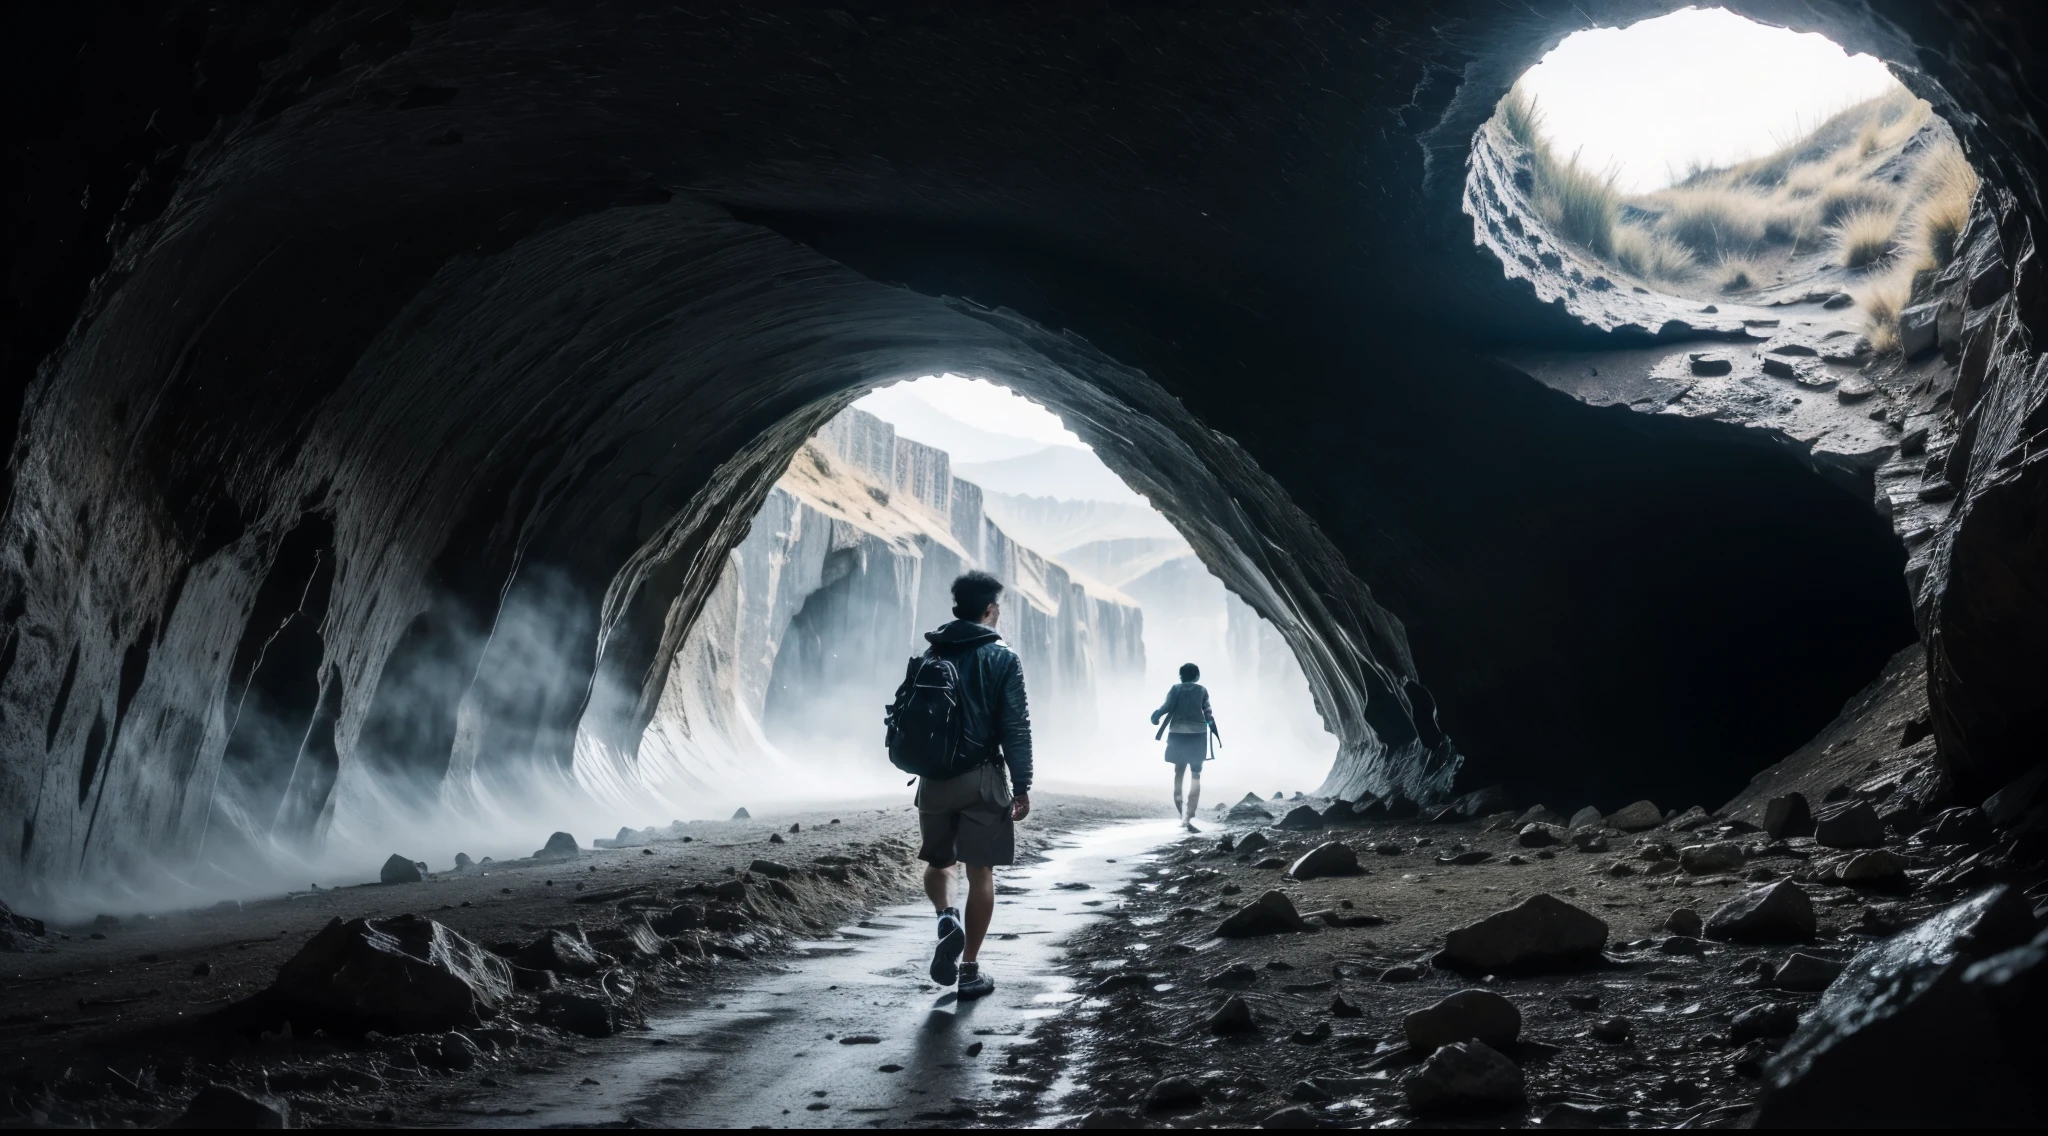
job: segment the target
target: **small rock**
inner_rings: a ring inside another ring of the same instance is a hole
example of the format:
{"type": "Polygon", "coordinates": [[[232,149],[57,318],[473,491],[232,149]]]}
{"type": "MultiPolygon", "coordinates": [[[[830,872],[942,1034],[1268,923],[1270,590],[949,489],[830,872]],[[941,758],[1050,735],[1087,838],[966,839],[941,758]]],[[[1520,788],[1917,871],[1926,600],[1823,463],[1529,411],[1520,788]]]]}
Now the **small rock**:
{"type": "Polygon", "coordinates": [[[734,821],[747,820],[752,819],[749,811],[744,807],[740,807],[735,810],[730,819],[734,821]]]}
{"type": "Polygon", "coordinates": [[[1141,1108],[1145,1113],[1200,1107],[1203,1102],[1203,1093],[1193,1080],[1184,1076],[1169,1076],[1156,1082],[1146,1094],[1141,1108]]]}
{"type": "Polygon", "coordinates": [[[1538,1123],[1542,1128],[1571,1129],[1597,1129],[1610,1121],[1599,1108],[1566,1102],[1554,1105],[1543,1114],[1538,1123]]]}
{"type": "Polygon", "coordinates": [[[1730,374],[1734,362],[1724,354],[1709,352],[1689,353],[1690,369],[1693,374],[1705,376],[1716,376],[1730,374]]]}
{"type": "Polygon", "coordinates": [[[1566,830],[1558,826],[1533,822],[1520,829],[1517,839],[1519,844],[1524,847],[1539,848],[1561,843],[1566,835],[1566,830]]]}
{"type": "Polygon", "coordinates": [[[1730,1038],[1739,1043],[1760,1039],[1788,1038],[1796,1029],[1800,1018],[1798,1006],[1787,1003],[1770,1002],[1752,1006],[1735,1015],[1730,1026],[1730,1038]]]}
{"type": "Polygon", "coordinates": [[[1492,858],[1492,853],[1485,850],[1471,850],[1437,857],[1435,862],[1441,865],[1450,866],[1471,866],[1483,863],[1492,858]]]}
{"type": "Polygon", "coordinates": [[[1207,1027],[1212,1033],[1225,1034],[1248,1032],[1256,1028],[1251,1008],[1240,995],[1232,995],[1208,1018],[1207,1027]]]}
{"type": "Polygon", "coordinates": [[[1531,807],[1516,818],[1515,829],[1519,830],[1522,826],[1533,823],[1539,823],[1563,827],[1568,827],[1568,818],[1550,809],[1546,806],[1539,804],[1531,807]]]}
{"type": "Polygon", "coordinates": [[[1237,938],[1271,934],[1309,931],[1313,929],[1300,915],[1289,898],[1279,890],[1268,890],[1256,900],[1244,905],[1218,925],[1214,934],[1226,938],[1237,938]]]}
{"type": "Polygon", "coordinates": [[[1259,1128],[1272,1130],[1289,1129],[1313,1129],[1321,1127],[1320,1119],[1316,1113],[1307,1108],[1297,1105],[1280,1109],[1267,1115],[1259,1123],[1259,1128]]]}
{"type": "Polygon", "coordinates": [[[1663,822],[1663,814],[1654,803],[1641,799],[1606,817],[1606,826],[1625,832],[1637,832],[1655,828],[1663,822]]]}
{"type": "Polygon", "coordinates": [[[1633,1028],[1631,1020],[1622,1016],[1615,1016],[1596,1023],[1589,1030],[1590,1035],[1597,1040],[1613,1044],[1625,1042],[1632,1036],[1633,1028]]]}
{"type": "Polygon", "coordinates": [[[356,1033],[372,1028],[386,1033],[437,1032],[480,1025],[483,1016],[493,1015],[513,990],[511,967],[503,960],[438,922],[416,915],[402,915],[379,919],[333,920],[282,966],[268,993],[275,1004],[288,1009],[301,1032],[327,1028],[356,1033]]]}
{"type": "Polygon", "coordinates": [[[1211,987],[1223,987],[1247,985],[1256,981],[1259,977],[1258,971],[1248,963],[1238,962],[1209,976],[1204,981],[1204,985],[1211,987]]]}
{"type": "Polygon", "coordinates": [[[1824,806],[1815,814],[1815,841],[1824,846],[1838,848],[1875,848],[1884,844],[1884,824],[1868,801],[1857,799],[1824,806]]]}
{"type": "Polygon", "coordinates": [[[1695,956],[1704,953],[1703,946],[1698,938],[1684,935],[1674,935],[1666,938],[1657,945],[1660,953],[1677,956],[1695,956]]]}
{"type": "Polygon", "coordinates": [[[393,854],[385,863],[380,871],[380,882],[384,884],[420,883],[425,877],[420,863],[398,854],[393,854]]]}
{"type": "Polygon", "coordinates": [[[1524,1098],[1524,1078],[1521,1070],[1501,1054],[1478,1041],[1454,1042],[1440,1048],[1402,1080],[1402,1088],[1411,1107],[1423,1113],[1501,1107],[1520,1103],[1524,1098]]]}
{"type": "Polygon", "coordinates": [[[1709,938],[1754,943],[1803,942],[1811,940],[1818,929],[1810,898],[1798,884],[1788,880],[1754,888],[1732,899],[1716,910],[1707,920],[1706,933],[1709,938]]]}
{"type": "MultiPolygon", "coordinates": [[[[769,837],[769,843],[774,844],[785,844],[786,841],[782,834],[776,833],[771,833],[769,837]]],[[[651,848],[642,850],[647,854],[652,854],[651,848]]]]}
{"type": "Polygon", "coordinates": [[[1572,815],[1566,827],[1570,829],[1577,829],[1592,825],[1600,825],[1604,823],[1603,814],[1596,808],[1590,805],[1582,808],[1572,815]]]}
{"type": "Polygon", "coordinates": [[[1226,821],[1234,823],[1264,823],[1272,821],[1272,814],[1259,804],[1239,803],[1231,807],[1225,817],[1226,821]]]}
{"type": "Polygon", "coordinates": [[[1688,832],[1704,827],[1713,822],[1714,817],[1702,807],[1696,805],[1682,813],[1665,821],[1665,825],[1675,831],[1688,832]]]}
{"type": "Polygon", "coordinates": [[[839,1037],[838,1042],[843,1045],[854,1045],[879,1044],[881,1040],[878,1035],[868,1034],[852,1034],[839,1037]]]}
{"type": "Polygon", "coordinates": [[[1929,838],[1933,843],[1946,845],[1957,844],[1971,845],[1989,842],[1994,832],[1988,816],[1982,808],[1949,808],[1938,814],[1934,820],[1929,838]]]}
{"type": "Polygon", "coordinates": [[[1600,1007],[1602,1000],[1600,993],[1596,992],[1587,992],[1569,993],[1564,996],[1565,1003],[1572,1008],[1584,1011],[1594,1011],[1600,1007]]]}
{"type": "Polygon", "coordinates": [[[1363,1009],[1347,1002],[1341,994],[1333,995],[1329,1008],[1330,1015],[1342,1018],[1358,1018],[1364,1015],[1363,1009]]]}
{"type": "Polygon", "coordinates": [[[1521,1013],[1510,1000],[1490,990],[1467,989],[1450,995],[1430,1006],[1409,1013],[1404,1020],[1404,1031],[1410,1047],[1419,1054],[1430,1054],[1443,1045],[1458,1041],[1475,1040],[1495,1048],[1505,1047],[1517,1040],[1522,1022],[1521,1013]]]}
{"type": "Polygon", "coordinates": [[[1791,792],[1770,798],[1766,805],[1763,829],[1774,839],[1812,835],[1814,823],[1806,798],[1800,792],[1791,792]]]}
{"type": "Polygon", "coordinates": [[[1690,846],[1681,849],[1679,860],[1681,869],[1689,875],[1706,875],[1730,872],[1740,868],[1744,862],[1744,855],[1740,846],[1731,842],[1719,842],[1710,844],[1690,846]]]}
{"type": "Polygon", "coordinates": [[[1905,857],[1887,848],[1860,850],[1840,866],[1836,877],[1844,884],[1863,883],[1883,883],[1897,880],[1905,874],[1907,863],[1905,857]]]}
{"type": "Polygon", "coordinates": [[[559,831],[550,835],[543,848],[535,852],[532,859],[551,862],[576,859],[582,854],[575,837],[568,833],[559,831]]]}
{"type": "Polygon", "coordinates": [[[1778,969],[1772,979],[1774,985],[1781,989],[1799,992],[1816,992],[1827,989],[1844,969],[1842,963],[1802,953],[1794,953],[1778,969]]]}
{"type": "Polygon", "coordinates": [[[1288,830],[1303,831],[1313,831],[1321,829],[1324,825],[1323,816],[1310,806],[1302,805],[1289,810],[1278,823],[1278,827],[1288,830]]]}
{"type": "Polygon", "coordinates": [[[1423,977],[1423,969],[1417,966],[1405,964],[1400,964],[1388,968],[1379,974],[1379,981],[1390,983],[1403,983],[1416,981],[1423,977]]]}
{"type": "Polygon", "coordinates": [[[282,1129],[290,1127],[290,1107],[283,1099],[266,1096],[253,1096],[235,1088],[214,1084],[202,1088],[179,1117],[167,1126],[174,1128],[226,1129],[282,1129]]]}
{"type": "Polygon", "coordinates": [[[1325,1103],[1334,1099],[1333,1094],[1310,1080],[1303,1080],[1295,1084],[1288,1094],[1290,1099],[1308,1103],[1325,1103]]]}
{"type": "Polygon", "coordinates": [[[1842,382],[1836,389],[1837,400],[1841,403],[1854,403],[1872,396],[1877,390],[1876,386],[1868,381],[1860,378],[1851,378],[1842,382]]]}
{"type": "Polygon", "coordinates": [[[1439,965],[1481,973],[1577,965],[1596,961],[1609,936],[1606,922],[1549,894],[1538,894],[1516,906],[1450,932],[1437,959],[1439,965]]]}
{"type": "Polygon", "coordinates": [[[1292,1043],[1302,1045],[1314,1045],[1326,1040],[1331,1036],[1332,1029],[1328,1022],[1318,1022],[1311,1026],[1299,1029],[1290,1034],[1289,1039],[1292,1043]]]}
{"type": "Polygon", "coordinates": [[[557,1029],[591,1038],[609,1037],[617,1032],[618,1026],[616,1011],[608,999],[566,990],[546,992],[540,996],[538,1009],[541,1020],[557,1029]]]}
{"type": "Polygon", "coordinates": [[[454,859],[454,865],[457,870],[466,870],[474,866],[472,859],[465,853],[458,853],[454,859]]]}
{"type": "Polygon", "coordinates": [[[791,834],[799,834],[801,831],[801,827],[800,823],[792,823],[787,831],[791,834]]]}
{"type": "Polygon", "coordinates": [[[1610,850],[1609,838],[1605,832],[1596,828],[1580,828],[1570,833],[1571,843],[1579,852],[1593,854],[1604,853],[1610,850]]]}
{"type": "Polygon", "coordinates": [[[1696,938],[1702,935],[1704,930],[1704,923],[1697,911],[1691,908],[1680,908],[1673,911],[1664,924],[1664,929],[1676,935],[1687,936],[1696,938]]]}
{"type": "Polygon", "coordinates": [[[1829,295],[1822,303],[1823,308],[1830,310],[1837,310],[1851,306],[1855,303],[1853,296],[1845,292],[1836,292],[1829,295]]]}
{"type": "Polygon", "coordinates": [[[749,866],[749,871],[775,880],[789,880],[794,873],[790,867],[777,862],[764,859],[754,859],[749,866]]]}
{"type": "Polygon", "coordinates": [[[1373,850],[1376,854],[1384,856],[1394,856],[1406,854],[1407,848],[1395,841],[1381,841],[1373,845],[1373,850]]]}
{"type": "Polygon", "coordinates": [[[1236,849],[1240,854],[1252,854],[1267,848],[1271,845],[1271,840],[1264,834],[1256,831],[1247,834],[1237,842],[1236,849]]]}
{"type": "Polygon", "coordinates": [[[1297,880],[1309,880],[1326,877],[1363,875],[1355,850],[1346,843],[1332,841],[1321,844],[1299,858],[1288,870],[1287,874],[1297,880]]]}

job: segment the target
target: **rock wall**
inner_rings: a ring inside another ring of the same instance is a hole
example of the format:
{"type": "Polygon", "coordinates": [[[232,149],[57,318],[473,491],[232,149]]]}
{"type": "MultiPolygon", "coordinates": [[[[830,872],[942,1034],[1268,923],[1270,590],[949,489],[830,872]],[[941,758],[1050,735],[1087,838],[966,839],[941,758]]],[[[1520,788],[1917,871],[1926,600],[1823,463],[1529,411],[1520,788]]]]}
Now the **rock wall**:
{"type": "MultiPolygon", "coordinates": [[[[1491,359],[1502,351],[1585,347],[1603,336],[1503,274],[1460,209],[1470,139],[1517,74],[1570,31],[1676,4],[1454,1],[1410,9],[1253,5],[1170,13],[990,6],[931,21],[818,9],[714,18],[617,2],[397,6],[345,1],[314,6],[138,4],[120,20],[45,21],[68,5],[14,5],[2,41],[19,50],[24,161],[9,165],[3,416],[12,429],[0,545],[0,889],[11,903],[98,880],[169,891],[202,859],[217,814],[296,844],[367,810],[580,769],[584,739],[629,759],[668,689],[668,663],[714,600],[727,558],[801,443],[867,388],[915,373],[986,372],[1045,403],[1176,526],[1229,589],[1282,628],[1342,746],[1327,788],[1440,795],[1478,778],[1611,791],[1652,772],[1686,784],[1628,794],[1709,800],[1708,774],[1742,778],[1810,736],[1888,657],[1907,551],[1864,496],[1735,430],[1586,404],[1491,359]]],[[[1942,477],[1954,492],[1915,587],[1939,741],[1963,781],[1995,781],[2038,751],[2043,553],[2039,256],[2047,64],[2024,5],[1745,0],[1730,6],[1888,59],[1953,124],[1986,178],[1999,265],[1944,284],[1960,356],[1942,477]]]]}

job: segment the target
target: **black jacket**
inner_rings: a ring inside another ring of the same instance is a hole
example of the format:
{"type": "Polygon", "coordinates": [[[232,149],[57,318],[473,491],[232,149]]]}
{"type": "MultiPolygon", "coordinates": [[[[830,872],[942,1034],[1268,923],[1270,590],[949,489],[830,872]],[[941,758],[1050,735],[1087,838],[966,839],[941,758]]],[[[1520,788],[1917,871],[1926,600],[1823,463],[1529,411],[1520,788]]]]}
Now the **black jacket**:
{"type": "Polygon", "coordinates": [[[959,670],[964,710],[964,731],[969,754],[984,762],[1000,758],[1007,763],[1013,793],[1028,793],[1033,777],[1032,737],[1021,661],[992,628],[974,621],[954,620],[925,636],[934,651],[953,661],[959,670]]]}

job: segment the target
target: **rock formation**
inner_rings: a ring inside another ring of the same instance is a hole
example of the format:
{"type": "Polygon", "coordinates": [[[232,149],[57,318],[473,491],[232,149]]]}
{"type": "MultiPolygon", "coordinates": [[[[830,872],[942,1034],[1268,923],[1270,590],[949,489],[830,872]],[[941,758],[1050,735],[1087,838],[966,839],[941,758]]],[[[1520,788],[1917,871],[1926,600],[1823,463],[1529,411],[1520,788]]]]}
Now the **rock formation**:
{"type": "Polygon", "coordinates": [[[1599,13],[1545,1],[1514,13],[1460,0],[1411,12],[1269,8],[1107,18],[1003,6],[928,25],[881,13],[708,20],[614,4],[150,6],[137,22],[40,24],[37,4],[7,15],[28,90],[22,182],[11,184],[3,417],[13,425],[0,539],[0,893],[31,908],[86,880],[184,883],[268,840],[299,848],[349,816],[566,779],[594,752],[623,777],[670,687],[668,660],[720,609],[727,560],[801,444],[874,384],[949,368],[990,374],[1054,408],[1122,479],[1172,518],[1204,566],[1283,635],[1340,747],[1325,792],[1429,803],[1511,779],[1573,805],[1720,800],[1815,732],[1917,632],[1926,645],[1931,738],[1963,799],[1976,802],[2038,761],[2048,616],[2039,595],[2048,464],[2029,459],[2047,379],[2038,358],[2043,95],[2024,9],[1955,3],[1730,4],[1894,62],[1957,132],[1985,182],[1957,261],[1918,289],[1934,348],[1827,410],[1845,449],[1805,439],[1807,406],[1752,418],[1669,413],[1641,393],[1793,379],[1692,373],[1692,352],[1735,352],[1719,322],[1632,294],[1628,319],[1586,318],[1536,247],[1485,244],[1467,207],[1473,136],[1521,68],[1599,13]],[[1539,362],[1575,352],[1637,393],[1621,399],[1539,362]]]}

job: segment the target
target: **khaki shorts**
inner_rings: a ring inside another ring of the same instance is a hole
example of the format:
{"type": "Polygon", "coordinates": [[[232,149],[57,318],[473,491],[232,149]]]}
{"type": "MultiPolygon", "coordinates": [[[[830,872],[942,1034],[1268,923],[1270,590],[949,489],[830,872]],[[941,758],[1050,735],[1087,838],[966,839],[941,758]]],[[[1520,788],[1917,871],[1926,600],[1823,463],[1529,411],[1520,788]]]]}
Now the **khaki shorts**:
{"type": "Polygon", "coordinates": [[[947,867],[959,861],[972,866],[1011,865],[1014,860],[1014,824],[1009,813],[1013,798],[1003,766],[992,762],[960,776],[942,780],[921,780],[916,797],[921,835],[920,858],[934,867],[947,867]]]}

